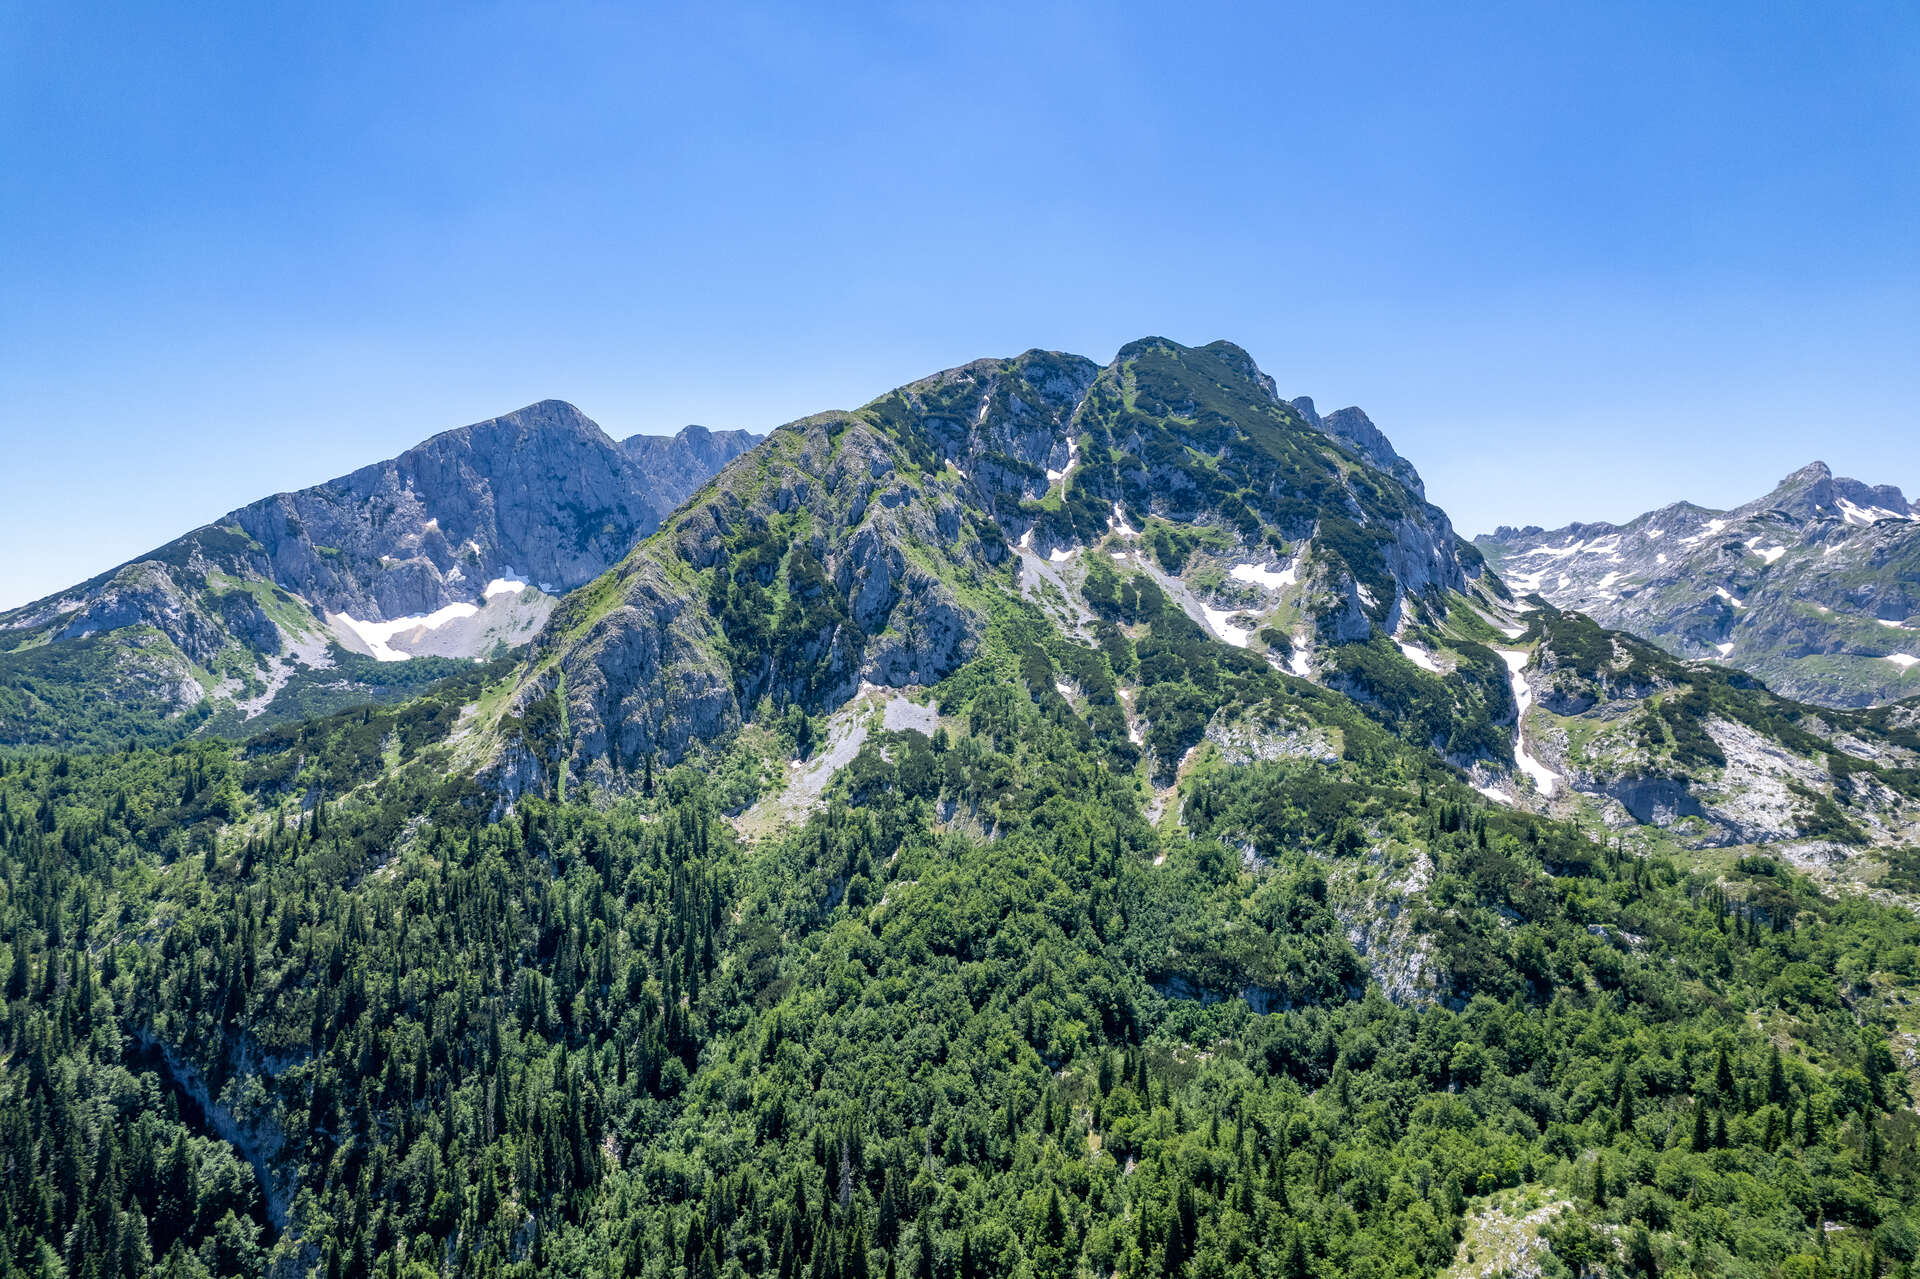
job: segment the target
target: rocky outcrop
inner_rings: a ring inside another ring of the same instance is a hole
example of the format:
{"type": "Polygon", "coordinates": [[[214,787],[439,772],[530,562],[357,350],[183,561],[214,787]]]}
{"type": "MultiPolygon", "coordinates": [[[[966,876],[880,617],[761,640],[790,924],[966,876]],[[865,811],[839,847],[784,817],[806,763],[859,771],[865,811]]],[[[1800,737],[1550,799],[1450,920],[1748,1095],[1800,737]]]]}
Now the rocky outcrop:
{"type": "Polygon", "coordinates": [[[1357,407],[1344,408],[1322,417],[1316,412],[1314,402],[1310,397],[1301,396],[1289,402],[1313,427],[1346,442],[1375,467],[1393,475],[1424,500],[1424,484],[1413,465],[1396,452],[1388,438],[1371,420],[1366,413],[1357,407]]]}
{"type": "Polygon", "coordinates": [[[444,433],[397,457],[312,488],[281,494],[233,513],[220,523],[237,527],[260,546],[247,565],[316,606],[370,620],[430,613],[446,604],[475,600],[488,581],[517,576],[557,595],[594,578],[649,533],[705,479],[757,439],[741,431],[716,434],[694,426],[669,439],[641,437],[618,444],[569,403],[544,401],[505,416],[444,433]]]}
{"type": "Polygon", "coordinates": [[[911,456],[919,440],[890,433],[864,414],[824,414],[783,427],[763,448],[739,460],[655,537],[639,546],[603,581],[566,601],[537,642],[502,733],[503,747],[492,774],[501,790],[585,782],[616,791],[633,785],[645,758],[667,767],[723,743],[765,704],[831,711],[869,684],[899,687],[937,682],[972,655],[985,623],[978,606],[964,603],[955,586],[992,570],[994,530],[977,516],[962,519],[961,477],[950,468],[929,477],[911,456]]]}

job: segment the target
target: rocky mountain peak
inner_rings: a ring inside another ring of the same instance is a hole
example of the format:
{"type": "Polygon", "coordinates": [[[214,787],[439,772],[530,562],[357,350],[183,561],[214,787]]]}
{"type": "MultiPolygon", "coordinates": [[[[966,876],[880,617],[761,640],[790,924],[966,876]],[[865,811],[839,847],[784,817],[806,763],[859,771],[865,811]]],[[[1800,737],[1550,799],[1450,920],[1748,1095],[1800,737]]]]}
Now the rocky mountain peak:
{"type": "Polygon", "coordinates": [[[1347,442],[1369,463],[1399,479],[1424,500],[1424,484],[1416,469],[1396,451],[1388,438],[1361,408],[1350,406],[1322,416],[1311,397],[1300,395],[1287,403],[1313,428],[1347,442]]]}
{"type": "Polygon", "coordinates": [[[1913,511],[1899,487],[1890,485],[1870,485],[1854,479],[1834,476],[1827,464],[1815,460],[1784,478],[1767,496],[1738,509],[1736,516],[1766,510],[1779,511],[1802,520],[1837,518],[1851,524],[1870,524],[1880,519],[1911,518],[1913,511]]]}
{"type": "MultiPolygon", "coordinates": [[[[1391,636],[1411,617],[1443,618],[1481,564],[1401,473],[1412,471],[1357,409],[1335,416],[1389,464],[1360,475],[1369,453],[1285,403],[1246,351],[1225,341],[1194,348],[1152,336],[1128,343],[1108,365],[1049,350],[970,362],[903,385],[850,412],[827,412],[792,421],[731,466],[593,588],[569,598],[537,641],[501,726],[495,778],[507,793],[571,778],[617,789],[630,785],[641,760],[671,765],[708,749],[770,707],[830,713],[866,687],[932,686],[950,675],[985,643],[1003,591],[1090,643],[1097,608],[1114,609],[1123,580],[1184,614],[1185,635],[1221,639],[1254,669],[1301,669],[1308,652],[1391,636]],[[565,740],[525,726],[566,723],[565,740]]],[[[1201,726],[1165,712],[1168,721],[1148,742],[1160,768],[1174,767],[1201,726]]]]}
{"type": "MultiPolygon", "coordinates": [[[[760,439],[746,432],[690,428],[672,437],[642,437],[619,444],[573,404],[549,398],[483,421],[439,433],[397,456],[316,485],[259,500],[85,583],[0,616],[0,690],[11,677],[7,654],[47,644],[54,663],[70,642],[85,642],[108,656],[85,667],[71,658],[64,667],[105,695],[124,696],[158,719],[206,701],[243,718],[262,713],[290,680],[334,667],[333,648],[390,663],[417,656],[473,657],[525,642],[543,622],[558,595],[605,571],[716,471],[760,439]]],[[[52,726],[28,721],[26,737],[0,721],[0,740],[54,740],[52,726]]]]}

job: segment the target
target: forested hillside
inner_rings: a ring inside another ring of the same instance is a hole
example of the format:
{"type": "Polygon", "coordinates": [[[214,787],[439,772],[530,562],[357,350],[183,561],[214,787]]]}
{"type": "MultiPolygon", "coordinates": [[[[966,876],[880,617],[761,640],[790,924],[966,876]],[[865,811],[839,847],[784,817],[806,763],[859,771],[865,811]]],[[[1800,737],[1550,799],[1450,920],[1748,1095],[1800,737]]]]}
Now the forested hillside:
{"type": "Polygon", "coordinates": [[[10,758],[0,779],[6,993],[0,1120],[7,1273],[421,1275],[1419,1275],[1453,1264],[1463,1230],[1544,1234],[1546,1271],[1857,1274],[1907,1265],[1920,1239],[1910,1082],[1888,1032],[1916,974],[1914,917],[1859,897],[1823,898],[1785,864],[1755,858],[1724,877],[1622,854],[1564,824],[1482,803],[1437,757],[1391,736],[1341,698],[1259,665],[1222,678],[1254,711],[1338,739],[1338,752],[1205,771],[1187,791],[1181,821],[1148,822],[1138,781],[1047,681],[966,671],[938,691],[939,730],[872,735],[826,805],[786,835],[743,845],[692,768],[672,770],[612,807],[527,798],[504,820],[448,765],[448,738],[480,676],[400,708],[348,712],[248,744],[10,758]],[[1337,916],[1343,888],[1413,857],[1432,879],[1407,905],[1439,976],[1434,998],[1389,1002],[1337,916]]]}
{"type": "Polygon", "coordinates": [[[1510,591],[1424,498],[1418,476],[1363,415],[1286,401],[1240,349],[1145,339],[1105,366],[1044,351],[947,370],[850,412],[801,419],[733,463],[617,565],[560,601],[535,643],[482,664],[414,658],[379,705],[349,705],[350,689],[288,685],[288,716],[217,723],[167,745],[69,696],[89,751],[18,747],[0,761],[0,1275],[426,1279],[431,1276],[849,1279],[1704,1276],[1905,1279],[1920,1248],[1914,1092],[1920,1019],[1920,705],[1823,712],[1510,591]]]}

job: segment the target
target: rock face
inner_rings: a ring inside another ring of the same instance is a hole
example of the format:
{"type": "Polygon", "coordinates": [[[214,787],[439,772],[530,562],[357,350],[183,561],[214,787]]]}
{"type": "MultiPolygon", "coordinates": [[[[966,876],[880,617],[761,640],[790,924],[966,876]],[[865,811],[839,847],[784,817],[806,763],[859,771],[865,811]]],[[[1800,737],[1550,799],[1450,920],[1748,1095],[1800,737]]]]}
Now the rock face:
{"type": "Polygon", "coordinates": [[[1648,637],[1678,656],[1721,661],[1757,676],[1782,693],[1829,706],[1868,706],[1920,692],[1920,651],[1920,520],[1899,489],[1837,477],[1817,461],[1790,475],[1768,495],[1730,511],[1715,511],[1682,502],[1643,515],[1625,524],[1575,524],[1556,530],[1502,528],[1475,542],[1518,595],[1537,593],[1558,607],[1582,610],[1602,623],[1648,637]]]}
{"type": "Polygon", "coordinates": [[[1459,542],[1443,514],[1419,496],[1418,477],[1357,410],[1343,412],[1338,430],[1286,403],[1246,353],[1224,342],[1194,349],[1153,337],[1129,344],[1104,368],[1082,357],[1045,351],[967,364],[896,389],[856,411],[819,414],[790,424],[740,460],[604,578],[565,601],[537,642],[501,727],[495,782],[505,791],[586,782],[615,789],[633,784],[648,760],[670,765],[713,745],[767,709],[833,710],[868,685],[900,687],[938,683],[978,651],[996,592],[1017,592],[1084,625],[1074,558],[1095,545],[1124,546],[1213,634],[1245,648],[1252,632],[1224,619],[1281,610],[1330,645],[1395,630],[1409,609],[1435,614],[1480,571],[1479,555],[1459,542]],[[1285,559],[1292,570],[1263,569],[1278,595],[1244,601],[1226,573],[1285,559]]]}
{"type": "Polygon", "coordinates": [[[1840,852],[1908,844],[1920,824],[1920,741],[1911,730],[1917,703],[1867,710],[1821,709],[1781,697],[1743,673],[1711,665],[1686,663],[1629,634],[1605,631],[1588,617],[1546,605],[1531,611],[1521,643],[1532,648],[1543,712],[1532,727],[1553,739],[1554,765],[1610,825],[1657,827],[1675,844],[1691,848],[1808,843],[1840,852]]]}
{"type": "MultiPolygon", "coordinates": [[[[230,706],[285,681],[294,667],[328,666],[331,646],[389,661],[417,654],[471,657],[530,638],[559,595],[602,573],[721,466],[759,441],[756,435],[688,427],[677,435],[614,441],[570,404],[546,400],[508,415],[441,434],[398,456],[323,484],[255,502],[89,582],[0,616],[0,688],[13,676],[7,658],[48,645],[100,638],[125,652],[134,633],[164,640],[139,646],[140,661],[122,657],[115,689],[151,700],[152,678],[133,678],[143,660],[186,675],[166,681],[175,711],[210,699],[230,706]]],[[[0,740],[21,740],[11,726],[0,721],[0,740]]]]}
{"type": "Polygon", "coordinates": [[[1289,402],[1310,425],[1345,441],[1377,468],[1394,475],[1424,499],[1424,485],[1413,465],[1397,453],[1386,436],[1363,411],[1356,407],[1341,408],[1323,418],[1317,414],[1313,399],[1303,396],[1289,402]]]}

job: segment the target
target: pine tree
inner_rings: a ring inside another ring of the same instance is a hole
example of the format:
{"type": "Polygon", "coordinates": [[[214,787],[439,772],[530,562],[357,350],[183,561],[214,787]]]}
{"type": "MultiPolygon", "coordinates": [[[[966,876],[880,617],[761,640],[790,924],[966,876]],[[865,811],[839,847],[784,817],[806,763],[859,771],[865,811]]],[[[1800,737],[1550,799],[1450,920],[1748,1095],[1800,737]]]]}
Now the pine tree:
{"type": "Polygon", "coordinates": [[[1777,1045],[1770,1045],[1767,1090],[1767,1100],[1774,1105],[1785,1105],[1789,1096],[1789,1088],[1785,1075],[1781,1055],[1777,1045]]]}

